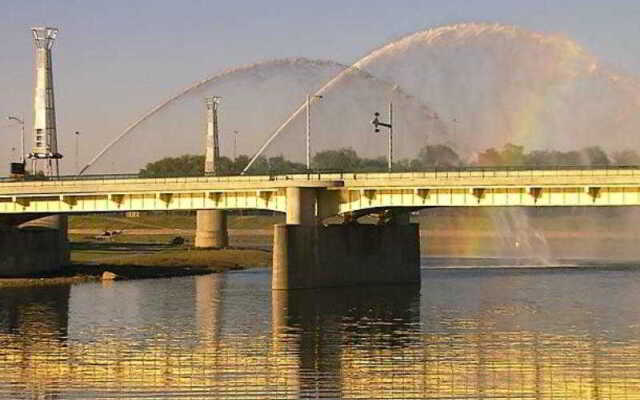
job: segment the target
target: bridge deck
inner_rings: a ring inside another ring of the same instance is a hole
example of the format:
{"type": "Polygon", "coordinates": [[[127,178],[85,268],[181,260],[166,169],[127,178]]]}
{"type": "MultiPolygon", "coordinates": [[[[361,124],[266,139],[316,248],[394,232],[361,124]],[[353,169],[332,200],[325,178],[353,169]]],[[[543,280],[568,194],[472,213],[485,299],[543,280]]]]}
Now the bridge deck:
{"type": "Polygon", "coordinates": [[[324,216],[370,208],[450,206],[581,206],[604,205],[640,205],[640,167],[598,169],[471,169],[402,173],[355,173],[295,174],[271,176],[198,177],[176,178],[148,178],[107,176],[99,179],[90,177],[37,181],[16,181],[4,180],[0,182],[0,213],[56,213],[146,210],[170,210],[256,208],[286,211],[286,187],[312,187],[322,189],[319,193],[319,215],[324,216]]]}

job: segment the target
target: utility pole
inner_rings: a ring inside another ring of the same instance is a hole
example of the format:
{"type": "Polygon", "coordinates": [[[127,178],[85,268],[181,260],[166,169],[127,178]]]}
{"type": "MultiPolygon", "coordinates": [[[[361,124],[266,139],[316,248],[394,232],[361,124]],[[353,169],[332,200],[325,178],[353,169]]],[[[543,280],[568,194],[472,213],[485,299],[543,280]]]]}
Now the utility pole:
{"type": "Polygon", "coordinates": [[[24,124],[24,120],[20,118],[13,116],[8,116],[8,120],[12,120],[17,122],[21,125],[20,148],[20,157],[19,159],[20,163],[24,164],[25,158],[24,134],[25,132],[24,124]]]}
{"type": "Polygon", "coordinates": [[[76,175],[80,174],[79,173],[79,142],[80,132],[76,130],[75,135],[75,167],[76,175]]]}
{"type": "Polygon", "coordinates": [[[306,105],[306,166],[307,170],[310,170],[311,162],[311,102],[313,98],[321,99],[324,97],[321,95],[316,95],[312,96],[307,94],[306,105]]]}
{"type": "Polygon", "coordinates": [[[237,157],[237,139],[239,131],[237,130],[235,130],[233,131],[234,135],[234,139],[233,156],[233,160],[235,161],[237,157]]]}
{"type": "Polygon", "coordinates": [[[388,148],[388,168],[389,172],[391,172],[393,163],[393,106],[391,102],[389,104],[389,125],[388,148]]]}
{"type": "Polygon", "coordinates": [[[389,115],[388,113],[389,122],[387,123],[379,121],[380,112],[374,112],[374,118],[371,123],[374,125],[374,132],[379,133],[380,131],[380,127],[388,128],[389,132],[388,137],[388,171],[391,172],[393,163],[393,106],[391,102],[389,104],[389,115]]]}

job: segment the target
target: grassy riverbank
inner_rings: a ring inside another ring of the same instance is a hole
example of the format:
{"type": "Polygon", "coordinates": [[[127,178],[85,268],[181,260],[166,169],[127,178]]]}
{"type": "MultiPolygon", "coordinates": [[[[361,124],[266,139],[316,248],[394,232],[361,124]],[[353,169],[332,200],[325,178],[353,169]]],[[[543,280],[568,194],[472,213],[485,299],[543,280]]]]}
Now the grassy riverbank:
{"type": "Polygon", "coordinates": [[[99,265],[112,266],[186,268],[206,268],[212,271],[253,267],[267,267],[271,260],[271,253],[260,249],[240,248],[231,248],[218,250],[210,249],[194,249],[188,246],[175,246],[153,242],[158,237],[119,237],[118,241],[102,242],[72,242],[71,262],[77,266],[99,265]]]}
{"type": "Polygon", "coordinates": [[[71,241],[71,264],[55,274],[24,278],[14,278],[0,279],[0,287],[53,285],[100,280],[104,272],[115,273],[119,279],[147,279],[199,275],[247,268],[268,267],[271,262],[271,252],[253,248],[233,248],[217,250],[209,249],[204,250],[191,248],[187,246],[174,246],[166,244],[169,237],[165,235],[136,236],[122,235],[110,241],[71,241]]]}

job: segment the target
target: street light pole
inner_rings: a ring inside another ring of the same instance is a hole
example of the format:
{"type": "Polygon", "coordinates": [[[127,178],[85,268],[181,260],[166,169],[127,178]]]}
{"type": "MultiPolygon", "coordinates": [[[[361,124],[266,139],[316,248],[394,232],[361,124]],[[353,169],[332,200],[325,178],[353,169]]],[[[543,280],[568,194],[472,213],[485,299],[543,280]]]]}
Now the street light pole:
{"type": "Polygon", "coordinates": [[[234,162],[237,157],[237,137],[239,132],[238,130],[234,130],[234,139],[233,154],[234,162]]]}
{"type": "Polygon", "coordinates": [[[25,152],[24,139],[24,123],[23,119],[18,118],[14,116],[10,116],[9,115],[8,120],[12,120],[18,122],[21,126],[21,138],[20,143],[21,141],[21,148],[20,161],[23,165],[24,163],[24,156],[25,152]]]}
{"type": "Polygon", "coordinates": [[[312,97],[313,98],[323,99],[323,95],[316,95],[312,96],[307,94],[306,105],[306,166],[307,170],[310,170],[311,160],[311,107],[310,109],[312,97]]]}
{"type": "Polygon", "coordinates": [[[389,104],[389,126],[388,149],[388,171],[391,172],[393,163],[393,106],[391,102],[389,104]]]}
{"type": "Polygon", "coordinates": [[[75,165],[76,175],[80,174],[79,173],[79,141],[80,133],[81,132],[77,131],[75,133],[75,139],[76,137],[75,144],[75,165]]]}
{"type": "Polygon", "coordinates": [[[380,112],[374,112],[374,118],[371,122],[374,126],[374,132],[379,133],[380,131],[379,127],[384,127],[389,129],[388,142],[388,171],[391,172],[393,163],[393,106],[391,102],[389,104],[389,116],[388,114],[389,122],[387,123],[379,121],[380,112]]]}

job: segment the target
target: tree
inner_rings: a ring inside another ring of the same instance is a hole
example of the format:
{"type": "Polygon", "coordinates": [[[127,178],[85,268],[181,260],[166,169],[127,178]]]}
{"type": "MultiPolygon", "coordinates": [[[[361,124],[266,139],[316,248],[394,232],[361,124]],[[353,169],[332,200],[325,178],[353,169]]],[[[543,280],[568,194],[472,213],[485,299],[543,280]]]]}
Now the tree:
{"type": "Polygon", "coordinates": [[[581,157],[579,152],[573,151],[566,152],[542,150],[538,150],[525,154],[524,164],[534,166],[575,166],[581,164],[581,157]]]}
{"type": "Polygon", "coordinates": [[[500,153],[501,162],[505,165],[518,166],[523,165],[525,162],[524,146],[516,145],[510,143],[506,143],[500,153]]]}
{"type": "MultiPolygon", "coordinates": [[[[205,157],[202,155],[183,155],[176,157],[167,157],[154,162],[149,163],[138,173],[144,177],[167,177],[190,176],[200,176],[204,175],[204,167],[205,157]]],[[[238,175],[249,162],[248,156],[244,155],[240,155],[235,160],[222,156],[218,161],[216,174],[224,176],[233,175],[238,175]]],[[[268,160],[263,160],[264,167],[260,173],[267,173],[269,169],[268,166],[268,160]]],[[[284,170],[288,168],[280,168],[284,170]]]]}
{"type": "Polygon", "coordinates": [[[626,166],[635,165],[640,165],[640,155],[634,150],[624,150],[620,151],[617,151],[612,154],[612,157],[614,164],[619,165],[628,165],[626,166]]]}
{"type": "Polygon", "coordinates": [[[315,154],[313,158],[312,165],[314,169],[325,170],[334,170],[357,171],[360,166],[360,159],[355,151],[351,148],[343,148],[338,150],[326,150],[315,154]]]}
{"type": "Polygon", "coordinates": [[[503,165],[501,154],[497,150],[493,148],[489,148],[483,152],[479,153],[476,160],[475,164],[479,166],[492,166],[503,165]]]}
{"type": "Polygon", "coordinates": [[[410,164],[418,169],[432,167],[457,167],[461,165],[461,161],[460,158],[456,152],[448,146],[440,144],[441,145],[426,145],[419,151],[416,163],[410,164]]]}
{"type": "Polygon", "coordinates": [[[586,160],[587,165],[596,166],[607,166],[611,163],[606,153],[598,146],[585,147],[581,152],[586,160]]]}
{"type": "Polygon", "coordinates": [[[138,173],[143,177],[166,177],[189,176],[200,176],[204,174],[204,155],[183,155],[178,157],[167,157],[154,162],[149,163],[138,173]]]}
{"type": "MultiPolygon", "coordinates": [[[[387,158],[381,157],[371,159],[367,158],[360,159],[357,171],[368,172],[373,172],[386,171],[388,168],[388,163],[387,158]]],[[[394,169],[398,168],[398,164],[394,165],[394,169]]]]}

